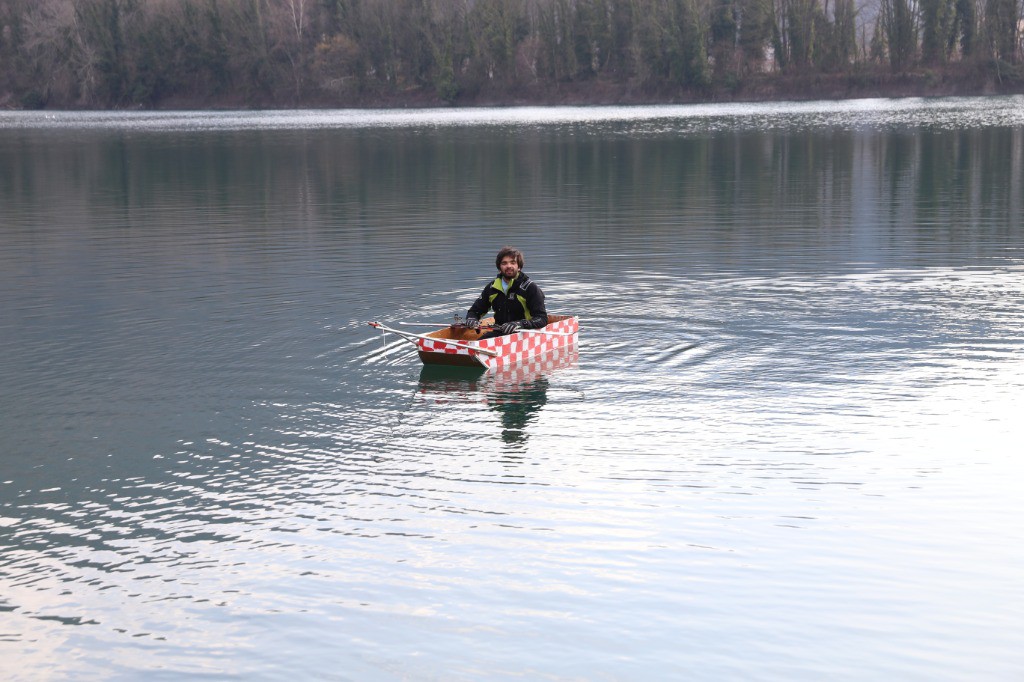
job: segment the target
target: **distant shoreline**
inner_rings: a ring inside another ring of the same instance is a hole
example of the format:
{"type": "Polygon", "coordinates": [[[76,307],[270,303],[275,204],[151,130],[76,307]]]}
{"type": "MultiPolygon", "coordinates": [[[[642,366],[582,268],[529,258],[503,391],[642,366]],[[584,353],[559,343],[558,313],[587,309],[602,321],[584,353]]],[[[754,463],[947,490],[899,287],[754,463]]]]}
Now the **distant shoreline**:
{"type": "Polygon", "coordinates": [[[96,107],[48,106],[36,109],[16,106],[17,98],[11,93],[0,95],[0,108],[11,110],[71,111],[76,110],[101,111],[135,110],[150,111],[194,110],[379,109],[518,107],[525,106],[618,106],[867,99],[876,98],[999,96],[1024,94],[1024,81],[1011,77],[1001,79],[985,68],[951,70],[948,66],[941,70],[920,70],[896,75],[882,69],[840,74],[809,73],[804,75],[766,74],[750,77],[733,89],[649,88],[637,84],[596,80],[555,84],[540,83],[507,89],[495,88],[444,100],[430,87],[408,88],[402,91],[351,93],[343,97],[311,96],[298,101],[284,102],[272,99],[249,99],[230,94],[216,98],[168,97],[148,107],[134,106],[108,108],[96,107]]]}

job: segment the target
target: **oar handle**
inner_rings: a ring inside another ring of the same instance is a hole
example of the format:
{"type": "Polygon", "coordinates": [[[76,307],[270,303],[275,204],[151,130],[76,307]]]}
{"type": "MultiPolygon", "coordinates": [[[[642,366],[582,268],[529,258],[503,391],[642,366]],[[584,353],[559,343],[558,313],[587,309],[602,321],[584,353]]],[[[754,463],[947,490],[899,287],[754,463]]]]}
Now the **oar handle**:
{"type": "Polygon", "coordinates": [[[406,332],[388,327],[378,322],[370,321],[368,325],[386,332],[390,331],[404,338],[412,343],[417,343],[412,339],[421,339],[462,348],[494,357],[499,356],[498,352],[488,349],[482,348],[457,341],[406,332]]]}

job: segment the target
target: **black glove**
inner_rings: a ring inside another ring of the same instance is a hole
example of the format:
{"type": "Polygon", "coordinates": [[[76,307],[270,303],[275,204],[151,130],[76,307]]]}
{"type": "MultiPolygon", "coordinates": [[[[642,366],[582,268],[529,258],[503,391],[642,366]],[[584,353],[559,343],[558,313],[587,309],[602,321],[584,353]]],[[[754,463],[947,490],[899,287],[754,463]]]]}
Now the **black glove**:
{"type": "Polygon", "coordinates": [[[499,327],[499,331],[504,335],[511,334],[519,331],[522,327],[522,323],[517,321],[518,322],[508,322],[503,324],[499,327]]]}
{"type": "Polygon", "coordinates": [[[474,318],[467,318],[465,321],[464,326],[471,330],[479,331],[480,323],[478,319],[474,318]]]}

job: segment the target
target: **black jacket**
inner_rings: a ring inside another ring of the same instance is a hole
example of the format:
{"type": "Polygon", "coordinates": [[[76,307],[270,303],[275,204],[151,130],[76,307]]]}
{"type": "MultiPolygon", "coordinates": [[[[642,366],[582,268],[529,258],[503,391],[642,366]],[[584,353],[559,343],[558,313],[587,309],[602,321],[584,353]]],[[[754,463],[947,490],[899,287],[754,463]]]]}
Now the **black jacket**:
{"type": "Polygon", "coordinates": [[[525,273],[520,272],[509,288],[507,295],[502,289],[500,275],[484,287],[483,291],[470,308],[466,318],[480,319],[490,308],[494,311],[495,323],[499,325],[508,322],[520,322],[522,328],[531,329],[542,329],[547,323],[547,314],[544,295],[540,288],[525,273]]]}

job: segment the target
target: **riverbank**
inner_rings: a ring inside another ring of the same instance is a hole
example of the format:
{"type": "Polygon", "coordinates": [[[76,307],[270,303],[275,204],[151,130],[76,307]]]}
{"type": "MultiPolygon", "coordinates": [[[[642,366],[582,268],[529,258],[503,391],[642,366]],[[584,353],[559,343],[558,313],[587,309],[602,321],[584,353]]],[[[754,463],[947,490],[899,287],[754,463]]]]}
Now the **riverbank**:
{"type": "MultiPolygon", "coordinates": [[[[981,96],[1024,94],[1024,67],[1004,64],[975,64],[948,64],[941,69],[920,69],[893,75],[888,69],[868,67],[845,73],[755,74],[727,87],[695,88],[645,85],[641,83],[594,79],[557,83],[541,82],[503,86],[495,85],[471,91],[461,91],[444,100],[432,86],[415,86],[398,89],[368,88],[329,92],[311,87],[302,98],[283,98],[276,92],[258,96],[229,92],[217,97],[192,97],[179,95],[163,99],[148,107],[133,106],[120,108],[160,110],[238,110],[271,109],[490,107],[501,106],[572,106],[694,104],[717,102],[756,102],[918,97],[981,96]]],[[[79,109],[84,107],[36,106],[13,93],[0,93],[0,109],[79,109]]]]}
{"type": "MultiPolygon", "coordinates": [[[[695,104],[713,102],[807,101],[811,100],[916,97],[983,96],[1024,94],[1024,72],[1019,68],[998,70],[980,65],[957,64],[938,69],[925,69],[895,74],[886,69],[866,69],[840,74],[761,74],[749,77],[730,88],[722,87],[705,89],[660,87],[649,88],[639,84],[596,80],[555,84],[536,84],[508,90],[460,94],[452,104],[459,106],[510,106],[695,104]]],[[[403,92],[366,96],[358,106],[403,107],[432,106],[450,106],[429,89],[414,89],[403,92]]]]}
{"type": "MultiPolygon", "coordinates": [[[[893,74],[885,70],[865,70],[853,73],[789,75],[763,74],[749,78],[731,88],[688,89],[684,88],[646,88],[642,85],[597,81],[529,86],[506,92],[482,92],[457,98],[456,104],[460,106],[589,105],[693,104],[715,102],[807,101],[811,100],[916,97],[983,96],[1024,94],[1024,78],[1012,73],[998,74],[983,68],[962,66],[955,69],[929,70],[893,74]]],[[[444,106],[431,92],[410,92],[377,98],[367,104],[371,106],[444,106]]]]}

